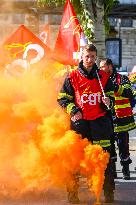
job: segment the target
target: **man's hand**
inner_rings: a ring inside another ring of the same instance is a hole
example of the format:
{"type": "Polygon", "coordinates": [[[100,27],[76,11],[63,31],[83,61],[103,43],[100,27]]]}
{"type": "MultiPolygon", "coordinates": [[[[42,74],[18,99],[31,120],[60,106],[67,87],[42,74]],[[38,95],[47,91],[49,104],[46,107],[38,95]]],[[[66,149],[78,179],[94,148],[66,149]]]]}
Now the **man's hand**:
{"type": "Polygon", "coordinates": [[[79,110],[75,115],[71,117],[71,120],[74,122],[78,120],[82,119],[82,117],[83,117],[81,112],[79,110]]]}
{"type": "Polygon", "coordinates": [[[102,97],[102,101],[108,108],[109,110],[110,104],[110,98],[108,97],[102,97]]]}

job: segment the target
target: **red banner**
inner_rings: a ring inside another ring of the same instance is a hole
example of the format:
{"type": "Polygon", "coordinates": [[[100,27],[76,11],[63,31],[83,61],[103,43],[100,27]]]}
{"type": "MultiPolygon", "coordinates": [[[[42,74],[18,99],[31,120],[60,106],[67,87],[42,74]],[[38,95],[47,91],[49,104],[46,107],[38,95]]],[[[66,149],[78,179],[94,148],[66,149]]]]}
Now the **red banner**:
{"type": "Polygon", "coordinates": [[[50,53],[50,49],[36,36],[28,29],[23,25],[21,25],[3,44],[4,51],[14,60],[17,59],[23,59],[27,60],[32,64],[49,55],[50,53]]]}
{"type": "Polygon", "coordinates": [[[72,5],[70,2],[70,0],[67,0],[64,9],[64,13],[62,19],[61,26],[60,24],[59,32],[54,50],[53,57],[55,59],[61,63],[67,65],[77,65],[79,61],[80,43],[81,33],[83,32],[78,20],[76,16],[76,14],[72,5]]]}

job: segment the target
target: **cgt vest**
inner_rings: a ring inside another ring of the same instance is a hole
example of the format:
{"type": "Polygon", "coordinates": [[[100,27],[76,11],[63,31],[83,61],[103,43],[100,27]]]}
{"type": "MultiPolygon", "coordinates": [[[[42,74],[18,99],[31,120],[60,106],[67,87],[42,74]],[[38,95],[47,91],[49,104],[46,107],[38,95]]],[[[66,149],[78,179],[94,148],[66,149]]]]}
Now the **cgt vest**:
{"type": "MultiPolygon", "coordinates": [[[[70,80],[75,92],[75,105],[82,109],[83,119],[88,120],[93,120],[105,115],[106,113],[106,111],[101,107],[102,99],[101,101],[102,95],[102,90],[101,90],[99,82],[97,78],[89,79],[88,79],[82,74],[77,70],[73,70],[70,74],[70,80]]],[[[106,84],[109,77],[110,76],[103,71],[99,71],[99,75],[101,76],[101,81],[103,88],[104,88],[106,84]]]]}

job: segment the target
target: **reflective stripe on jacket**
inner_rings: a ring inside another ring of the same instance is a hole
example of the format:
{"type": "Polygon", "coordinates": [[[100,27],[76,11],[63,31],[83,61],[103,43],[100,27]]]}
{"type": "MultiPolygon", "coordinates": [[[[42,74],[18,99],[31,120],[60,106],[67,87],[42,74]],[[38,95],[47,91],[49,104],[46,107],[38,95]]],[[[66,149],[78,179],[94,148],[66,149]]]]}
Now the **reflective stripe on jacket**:
{"type": "MultiPolygon", "coordinates": [[[[134,120],[132,107],[131,106],[130,99],[128,98],[123,97],[118,94],[120,93],[115,93],[115,103],[114,107],[116,118],[116,120],[114,130],[116,132],[122,132],[131,130],[136,128],[136,124],[134,120]]],[[[122,83],[121,80],[121,76],[118,72],[117,74],[117,76],[116,80],[119,85],[122,83]]],[[[130,85],[126,83],[127,84],[122,85],[122,87],[126,88],[130,88],[131,90],[131,85],[130,85]]]]}

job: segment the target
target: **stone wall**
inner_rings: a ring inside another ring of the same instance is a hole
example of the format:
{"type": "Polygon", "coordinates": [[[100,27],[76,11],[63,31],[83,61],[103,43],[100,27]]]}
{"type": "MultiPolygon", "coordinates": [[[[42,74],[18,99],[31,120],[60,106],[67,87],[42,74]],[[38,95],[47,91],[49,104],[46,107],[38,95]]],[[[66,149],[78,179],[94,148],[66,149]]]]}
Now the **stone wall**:
{"type": "MultiPolygon", "coordinates": [[[[121,28],[121,31],[120,36],[122,40],[122,67],[127,67],[128,71],[130,71],[136,63],[136,25],[134,24],[133,23],[133,28],[121,28]]],[[[136,24],[136,19],[135,22],[136,24]]]]}
{"type": "Polygon", "coordinates": [[[19,25],[23,24],[29,29],[36,35],[39,36],[40,32],[42,32],[44,28],[44,26],[48,23],[50,24],[51,22],[50,31],[51,36],[50,39],[50,45],[53,49],[55,42],[58,32],[59,25],[61,21],[61,16],[55,17],[57,16],[52,15],[53,18],[51,18],[51,15],[47,15],[43,14],[38,16],[38,18],[33,16],[33,20],[31,14],[25,13],[17,13],[19,14],[11,13],[5,13],[1,14],[0,15],[0,44],[2,44],[19,26],[19,25]],[[54,17],[55,19],[55,25],[54,22],[54,17]]]}

